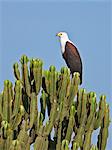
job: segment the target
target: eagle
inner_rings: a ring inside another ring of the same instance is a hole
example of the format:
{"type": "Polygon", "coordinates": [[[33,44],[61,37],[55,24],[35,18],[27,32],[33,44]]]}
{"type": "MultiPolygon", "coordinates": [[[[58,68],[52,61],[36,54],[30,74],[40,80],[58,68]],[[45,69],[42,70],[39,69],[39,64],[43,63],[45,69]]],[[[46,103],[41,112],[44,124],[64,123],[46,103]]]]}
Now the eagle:
{"type": "Polygon", "coordinates": [[[55,35],[58,36],[60,40],[61,48],[62,55],[68,67],[69,69],[70,67],[70,71],[73,77],[74,72],[79,72],[80,76],[80,84],[82,84],[82,61],[79,53],[78,50],[71,40],[69,38],[67,33],[65,32],[60,32],[55,35]]]}

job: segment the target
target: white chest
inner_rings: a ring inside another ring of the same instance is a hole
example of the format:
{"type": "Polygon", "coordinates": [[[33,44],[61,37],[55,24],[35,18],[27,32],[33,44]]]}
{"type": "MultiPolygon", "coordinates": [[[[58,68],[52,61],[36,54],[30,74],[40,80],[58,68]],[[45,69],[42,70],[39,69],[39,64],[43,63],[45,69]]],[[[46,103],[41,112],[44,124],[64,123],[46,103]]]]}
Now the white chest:
{"type": "Polygon", "coordinates": [[[61,45],[61,49],[62,55],[65,51],[65,46],[67,41],[69,41],[71,43],[73,42],[71,41],[67,38],[61,38],[60,41],[61,45]]]}
{"type": "Polygon", "coordinates": [[[63,54],[65,50],[65,46],[67,41],[66,41],[62,39],[60,40],[61,46],[61,50],[62,54],[63,54]]]}

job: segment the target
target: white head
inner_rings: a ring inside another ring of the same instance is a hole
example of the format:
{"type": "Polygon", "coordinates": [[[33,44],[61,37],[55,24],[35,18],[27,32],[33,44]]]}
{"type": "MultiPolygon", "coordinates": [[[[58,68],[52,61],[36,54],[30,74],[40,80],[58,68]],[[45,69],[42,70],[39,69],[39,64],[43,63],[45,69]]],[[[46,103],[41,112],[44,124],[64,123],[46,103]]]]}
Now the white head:
{"type": "Polygon", "coordinates": [[[55,35],[57,36],[61,39],[59,40],[64,39],[66,39],[64,40],[68,39],[68,36],[66,32],[60,32],[55,35]]]}
{"type": "Polygon", "coordinates": [[[55,35],[58,36],[60,40],[61,46],[61,50],[63,54],[65,50],[65,45],[67,41],[71,42],[68,37],[67,33],[65,32],[60,32],[55,35]]]}

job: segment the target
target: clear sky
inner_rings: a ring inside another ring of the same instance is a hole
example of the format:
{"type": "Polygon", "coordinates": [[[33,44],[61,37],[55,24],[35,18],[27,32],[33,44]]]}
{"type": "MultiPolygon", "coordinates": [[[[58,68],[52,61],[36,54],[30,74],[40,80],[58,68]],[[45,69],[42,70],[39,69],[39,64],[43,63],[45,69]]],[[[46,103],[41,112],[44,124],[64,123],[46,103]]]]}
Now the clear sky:
{"type": "MultiPolygon", "coordinates": [[[[79,50],[82,58],[83,64],[83,82],[82,87],[86,88],[89,91],[95,91],[97,94],[99,100],[99,94],[104,94],[107,96],[107,100],[112,109],[112,97],[111,93],[112,89],[111,67],[112,69],[111,58],[112,60],[111,53],[111,15],[111,3],[107,0],[101,1],[78,0],[80,1],[70,0],[66,1],[62,0],[59,3],[59,0],[55,1],[47,1],[25,0],[17,0],[13,1],[9,0],[1,0],[0,3],[0,91],[3,87],[3,82],[6,78],[14,82],[14,78],[12,68],[14,62],[19,61],[20,57],[25,54],[29,57],[36,57],[41,58],[44,62],[44,69],[48,69],[50,65],[55,65],[58,71],[61,67],[66,65],[61,55],[60,46],[59,41],[55,35],[60,31],[64,31],[68,32],[70,38],[75,44],[79,50]]],[[[109,150],[109,145],[112,144],[109,139],[107,150],[109,150]]],[[[112,127],[110,130],[112,136],[112,127]]]]}

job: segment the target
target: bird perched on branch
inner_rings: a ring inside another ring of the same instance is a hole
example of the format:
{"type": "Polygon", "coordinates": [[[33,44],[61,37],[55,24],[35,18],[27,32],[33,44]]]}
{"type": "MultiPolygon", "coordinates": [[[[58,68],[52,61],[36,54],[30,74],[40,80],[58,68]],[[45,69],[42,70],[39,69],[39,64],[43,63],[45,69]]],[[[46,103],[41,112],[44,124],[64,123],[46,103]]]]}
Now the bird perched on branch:
{"type": "Polygon", "coordinates": [[[82,82],[82,61],[79,53],[76,47],[73,43],[72,40],[71,42],[66,32],[60,32],[56,34],[59,38],[60,39],[61,49],[62,55],[65,60],[65,61],[67,65],[70,69],[72,76],[74,72],[79,72],[80,76],[80,85],[82,82]]]}

